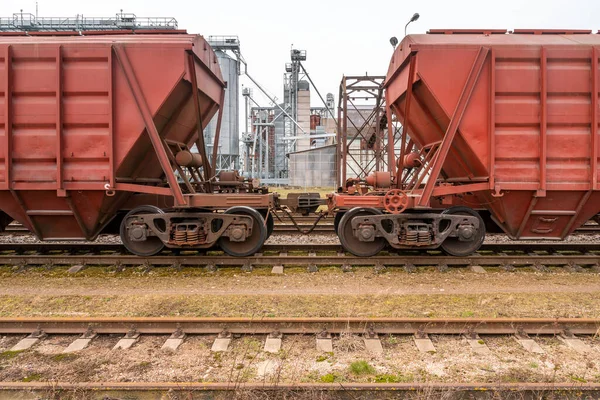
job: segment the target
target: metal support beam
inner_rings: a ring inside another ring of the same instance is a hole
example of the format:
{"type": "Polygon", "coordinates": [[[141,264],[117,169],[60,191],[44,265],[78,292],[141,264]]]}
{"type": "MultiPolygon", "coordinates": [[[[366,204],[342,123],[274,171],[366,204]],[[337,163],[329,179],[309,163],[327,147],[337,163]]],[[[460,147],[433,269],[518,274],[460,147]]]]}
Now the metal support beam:
{"type": "Polygon", "coordinates": [[[213,142],[213,151],[212,155],[211,164],[216,170],[217,166],[217,162],[218,146],[220,139],[220,134],[222,119],[224,111],[225,92],[224,89],[221,93],[219,107],[219,113],[217,119],[215,135],[213,142]]]}
{"type": "Polygon", "coordinates": [[[399,176],[395,167],[395,154],[394,150],[395,140],[395,131],[393,123],[393,115],[390,107],[386,106],[385,109],[387,121],[387,126],[388,130],[387,134],[388,138],[387,140],[388,144],[387,157],[388,155],[388,169],[392,174],[394,176],[399,176]]]}
{"type": "Polygon", "coordinates": [[[489,136],[490,140],[489,147],[490,154],[488,167],[490,180],[489,182],[490,190],[493,190],[495,186],[495,152],[496,124],[495,120],[496,104],[496,66],[495,49],[492,47],[490,54],[490,97],[489,120],[489,126],[490,132],[489,136]]]}
{"type": "Polygon", "coordinates": [[[27,221],[28,222],[37,238],[41,240],[44,239],[41,232],[39,228],[28,213],[27,208],[25,204],[18,191],[11,189],[9,189],[12,196],[19,206],[19,210],[27,221]]]}
{"type": "Polygon", "coordinates": [[[5,183],[4,188],[9,190],[12,186],[11,182],[12,176],[12,89],[12,46],[7,44],[4,59],[5,82],[4,103],[4,146],[5,152],[4,156],[5,172],[5,183]]]}
{"type": "Polygon", "coordinates": [[[599,62],[598,64],[599,55],[597,46],[592,48],[592,75],[591,73],[592,80],[592,86],[591,103],[592,107],[591,122],[591,149],[592,185],[591,189],[593,190],[597,189],[598,183],[598,128],[599,98],[598,100],[599,92],[599,81],[598,77],[599,71],[599,62]]]}
{"type": "Polygon", "coordinates": [[[278,103],[275,99],[274,99],[263,89],[261,85],[250,76],[247,71],[247,66],[244,62],[244,64],[246,68],[245,74],[259,89],[274,105],[276,107],[280,109],[283,114],[291,120],[296,127],[302,131],[302,133],[309,135],[308,134],[308,133],[302,129],[302,127],[298,124],[296,120],[289,115],[278,103]]]}
{"type": "Polygon", "coordinates": [[[107,79],[109,110],[108,122],[109,142],[108,152],[109,170],[109,185],[114,188],[115,182],[115,156],[114,133],[114,90],[113,86],[114,82],[113,77],[113,52],[112,48],[108,48],[107,56],[108,74],[107,79]]]}
{"type": "Polygon", "coordinates": [[[338,114],[336,138],[340,172],[337,177],[338,185],[343,186],[348,177],[348,170],[354,173],[358,179],[365,179],[369,173],[375,170],[390,170],[394,168],[394,147],[396,130],[386,108],[383,93],[385,76],[372,76],[350,77],[344,76],[340,85],[338,105],[338,114]],[[356,99],[366,100],[369,107],[363,108],[354,103],[356,99]],[[381,120],[387,117],[388,131],[380,127],[381,120]]]}
{"type": "Polygon", "coordinates": [[[304,73],[311,84],[317,93],[319,97],[323,103],[326,109],[332,118],[335,124],[337,125],[337,122],[334,115],[333,114],[332,110],[328,107],[326,101],[324,100],[317,87],[312,80],[310,76],[301,62],[299,62],[299,64],[304,73]]]}
{"type": "Polygon", "coordinates": [[[547,166],[547,110],[548,106],[547,97],[548,99],[547,90],[547,77],[548,73],[547,68],[547,51],[545,47],[542,47],[541,52],[541,59],[540,63],[541,79],[540,97],[541,109],[540,132],[540,139],[539,143],[540,149],[540,176],[539,189],[537,192],[536,196],[541,197],[546,196],[546,186],[547,176],[546,172],[547,166]]]}
{"type": "Polygon", "coordinates": [[[91,236],[78,210],[71,197],[70,196],[66,196],[66,201],[73,214],[74,217],[77,223],[84,235],[84,236],[87,240],[91,240],[91,236]]]}
{"type": "Polygon", "coordinates": [[[61,47],[59,44],[56,49],[56,59],[55,63],[56,73],[56,94],[55,92],[56,110],[55,120],[56,128],[56,164],[57,168],[56,179],[57,196],[61,197],[66,195],[63,190],[63,177],[62,136],[62,64],[61,47]]]}
{"type": "MultiPolygon", "coordinates": [[[[196,117],[198,136],[196,142],[199,154],[201,155],[203,164],[202,169],[204,182],[206,180],[210,192],[210,185],[209,181],[212,176],[212,168],[206,152],[206,147],[203,130],[204,128],[202,115],[200,107],[197,79],[195,66],[196,66],[195,58],[193,53],[189,53],[188,57],[189,67],[192,86],[192,95],[194,103],[194,113],[196,117]]],[[[217,148],[218,142],[214,144],[217,148]]]]}
{"type": "Polygon", "coordinates": [[[588,201],[593,191],[591,190],[584,193],[577,206],[574,213],[567,224],[563,230],[561,234],[561,239],[564,239],[571,230],[581,211],[588,201]]]}
{"type": "MultiPolygon", "coordinates": [[[[406,153],[406,146],[408,131],[410,125],[409,121],[410,107],[413,95],[412,96],[413,86],[414,80],[416,72],[416,52],[412,52],[410,56],[409,67],[409,72],[407,90],[404,113],[404,128],[402,133],[402,137],[400,145],[400,154],[399,159],[403,160],[406,153]]],[[[397,188],[401,188],[403,182],[402,175],[402,166],[398,166],[398,178],[396,182],[397,188]]]]}

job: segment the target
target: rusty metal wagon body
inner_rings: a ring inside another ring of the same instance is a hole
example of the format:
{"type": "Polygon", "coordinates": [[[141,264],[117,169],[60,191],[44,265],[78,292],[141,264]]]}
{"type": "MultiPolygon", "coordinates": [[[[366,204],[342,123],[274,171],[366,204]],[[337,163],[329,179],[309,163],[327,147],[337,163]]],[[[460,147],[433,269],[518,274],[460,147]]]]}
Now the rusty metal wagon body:
{"type": "Polygon", "coordinates": [[[132,210],[121,226],[121,236],[128,248],[140,256],[154,254],[164,247],[209,247],[219,240],[230,243],[233,253],[244,253],[256,247],[247,243],[255,224],[263,235],[265,220],[252,221],[260,209],[267,218],[267,211],[273,204],[273,196],[244,183],[235,172],[214,176],[213,168],[217,145],[212,155],[207,154],[202,132],[210,120],[223,108],[225,86],[215,54],[203,37],[178,31],[144,33],[139,31],[134,34],[115,32],[85,32],[84,36],[70,32],[30,34],[8,33],[0,35],[0,206],[4,221],[18,220],[41,239],[94,239],[119,211],[132,210]],[[214,213],[242,205],[241,213],[214,213]],[[190,152],[193,145],[197,146],[198,154],[190,152]]]}
{"type": "Polygon", "coordinates": [[[343,212],[355,207],[369,208],[356,221],[344,220],[354,225],[346,231],[350,246],[376,247],[383,240],[398,248],[412,247],[434,248],[440,245],[451,254],[465,255],[475,251],[483,240],[482,220],[471,209],[487,209],[496,223],[513,239],[563,239],[600,211],[600,193],[598,185],[598,115],[600,36],[589,31],[537,31],[517,30],[510,34],[502,30],[462,31],[436,30],[423,35],[408,35],[399,45],[392,58],[385,84],[388,118],[393,114],[401,121],[404,127],[397,167],[391,174],[379,172],[362,184],[349,182],[349,192],[333,195],[329,207],[343,212]],[[442,221],[449,215],[465,216],[462,222],[458,219],[442,221]],[[447,209],[428,218],[422,215],[439,209],[447,209]],[[439,224],[450,229],[445,238],[439,224]],[[379,216],[372,210],[385,211],[379,216]]]}

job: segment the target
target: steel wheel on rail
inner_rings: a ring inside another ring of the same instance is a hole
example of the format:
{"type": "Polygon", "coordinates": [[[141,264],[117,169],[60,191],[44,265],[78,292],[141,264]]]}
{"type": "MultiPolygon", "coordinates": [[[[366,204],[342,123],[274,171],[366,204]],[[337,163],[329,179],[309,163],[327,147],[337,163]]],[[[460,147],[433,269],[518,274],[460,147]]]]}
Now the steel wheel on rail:
{"type": "Polygon", "coordinates": [[[339,211],[335,213],[334,220],[333,225],[334,223],[334,228],[335,232],[337,232],[341,219],[345,213],[346,212],[340,211],[339,211]]]}
{"type": "Polygon", "coordinates": [[[455,207],[452,207],[443,211],[441,214],[473,216],[479,218],[479,229],[473,233],[473,240],[467,241],[462,241],[457,237],[449,237],[441,243],[441,248],[447,253],[453,256],[462,257],[470,255],[480,248],[485,238],[485,224],[481,216],[475,211],[470,208],[462,206],[455,207]]]}
{"type": "Polygon", "coordinates": [[[120,236],[123,243],[128,251],[136,255],[145,257],[152,256],[163,250],[165,244],[156,236],[147,236],[145,240],[134,240],[135,237],[143,237],[146,224],[135,224],[135,217],[140,215],[149,214],[165,214],[160,208],[150,205],[145,205],[136,208],[127,213],[123,219],[120,226],[120,236]]]}
{"type": "Polygon", "coordinates": [[[375,255],[385,248],[387,241],[381,237],[375,237],[373,241],[360,241],[354,234],[351,223],[353,219],[362,217],[383,214],[380,210],[372,208],[354,208],[344,214],[340,220],[337,230],[337,234],[344,249],[353,254],[360,257],[370,257],[375,255]]]}
{"type": "Polygon", "coordinates": [[[263,217],[260,212],[249,207],[241,206],[233,207],[225,211],[226,214],[234,214],[248,216],[250,216],[253,220],[252,234],[245,240],[241,242],[230,241],[229,237],[222,236],[219,240],[219,244],[222,250],[231,256],[242,257],[252,255],[261,249],[268,236],[268,230],[263,217]]]}

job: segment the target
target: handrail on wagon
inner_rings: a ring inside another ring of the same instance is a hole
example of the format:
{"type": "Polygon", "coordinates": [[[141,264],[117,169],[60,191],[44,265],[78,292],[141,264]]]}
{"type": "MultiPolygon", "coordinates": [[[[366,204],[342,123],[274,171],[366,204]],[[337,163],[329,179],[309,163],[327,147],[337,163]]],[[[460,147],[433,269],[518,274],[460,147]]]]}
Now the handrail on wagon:
{"type": "Polygon", "coordinates": [[[75,17],[38,17],[30,13],[22,13],[14,13],[12,17],[0,17],[0,31],[10,32],[35,31],[51,31],[55,32],[64,31],[89,31],[87,30],[99,31],[106,30],[106,31],[127,29],[136,30],[175,30],[179,27],[176,19],[172,17],[138,17],[132,13],[118,13],[113,17],[85,17],[79,14],[75,17]]]}

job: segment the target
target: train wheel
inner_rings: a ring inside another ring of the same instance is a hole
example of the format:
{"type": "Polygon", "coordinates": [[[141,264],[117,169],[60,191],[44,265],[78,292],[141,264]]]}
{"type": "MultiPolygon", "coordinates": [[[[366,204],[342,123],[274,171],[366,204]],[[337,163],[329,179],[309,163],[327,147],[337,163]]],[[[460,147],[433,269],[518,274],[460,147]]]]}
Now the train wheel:
{"type": "Polygon", "coordinates": [[[346,212],[339,211],[336,214],[335,213],[333,225],[334,223],[334,229],[336,233],[338,230],[339,224],[341,220],[341,219],[345,213],[346,212]]]}
{"type": "Polygon", "coordinates": [[[479,219],[479,229],[473,233],[473,240],[467,241],[462,241],[457,237],[449,237],[441,244],[441,248],[450,255],[455,256],[462,257],[470,255],[480,248],[485,238],[485,224],[481,216],[475,211],[467,207],[453,207],[443,211],[442,214],[457,215],[474,216],[479,219]]]}
{"type": "Polygon", "coordinates": [[[233,207],[225,211],[226,214],[233,214],[249,216],[253,218],[253,222],[252,233],[246,240],[239,242],[232,241],[227,237],[222,236],[219,240],[219,244],[222,250],[231,256],[242,257],[251,255],[257,252],[262,247],[268,236],[268,230],[263,217],[259,212],[251,208],[242,206],[233,207]]]}
{"type": "Polygon", "coordinates": [[[351,222],[354,219],[363,216],[369,216],[382,214],[381,210],[370,208],[354,208],[343,215],[339,222],[337,233],[341,243],[345,250],[359,257],[368,257],[373,256],[380,252],[385,247],[387,243],[385,239],[381,237],[377,237],[372,241],[361,241],[354,235],[351,222]]]}
{"type": "Polygon", "coordinates": [[[144,205],[131,210],[123,219],[120,226],[120,236],[123,243],[127,250],[135,255],[147,257],[152,256],[160,252],[164,247],[164,243],[156,236],[149,236],[144,240],[137,241],[132,239],[135,237],[143,237],[145,228],[144,226],[137,224],[131,224],[135,221],[135,217],[139,215],[150,214],[162,214],[164,213],[160,208],[149,205],[144,205]]]}

